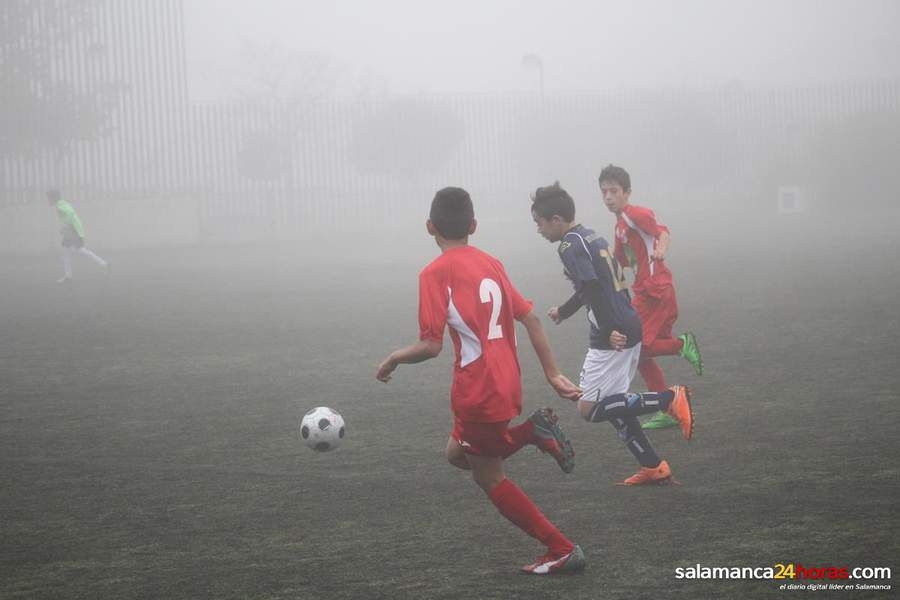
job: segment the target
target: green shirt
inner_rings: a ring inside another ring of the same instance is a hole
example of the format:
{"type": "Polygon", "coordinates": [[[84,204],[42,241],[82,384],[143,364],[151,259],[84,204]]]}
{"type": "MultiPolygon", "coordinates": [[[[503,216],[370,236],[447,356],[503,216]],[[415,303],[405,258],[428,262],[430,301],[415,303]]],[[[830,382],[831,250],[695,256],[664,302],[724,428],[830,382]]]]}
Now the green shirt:
{"type": "Polygon", "coordinates": [[[83,227],[77,214],[71,204],[64,200],[60,199],[56,204],[57,214],[60,221],[64,226],[71,227],[80,237],[84,237],[83,227]]]}

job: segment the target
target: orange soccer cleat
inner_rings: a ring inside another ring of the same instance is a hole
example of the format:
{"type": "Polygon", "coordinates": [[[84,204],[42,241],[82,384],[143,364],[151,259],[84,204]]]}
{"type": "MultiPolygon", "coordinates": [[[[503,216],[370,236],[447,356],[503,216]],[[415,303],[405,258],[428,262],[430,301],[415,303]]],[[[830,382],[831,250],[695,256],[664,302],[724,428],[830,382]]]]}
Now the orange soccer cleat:
{"type": "Polygon", "coordinates": [[[669,388],[675,395],[675,396],[669,407],[667,412],[679,422],[683,436],[686,440],[690,440],[693,436],[694,424],[693,413],[691,405],[691,391],[689,387],[680,385],[676,385],[669,388]]]}
{"type": "Polygon", "coordinates": [[[678,484],[673,478],[668,463],[663,459],[658,466],[653,468],[643,467],[635,474],[628,478],[619,485],[629,486],[644,485],[665,485],[678,484]]]}

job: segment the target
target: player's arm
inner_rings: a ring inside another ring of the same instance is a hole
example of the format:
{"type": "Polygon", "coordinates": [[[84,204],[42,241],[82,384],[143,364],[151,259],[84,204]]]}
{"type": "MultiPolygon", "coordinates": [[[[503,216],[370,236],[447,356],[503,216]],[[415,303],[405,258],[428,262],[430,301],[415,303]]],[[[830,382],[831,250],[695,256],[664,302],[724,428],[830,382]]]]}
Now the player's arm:
{"type": "MultiPolygon", "coordinates": [[[[598,323],[600,322],[601,306],[601,299],[604,293],[603,288],[604,282],[598,279],[595,279],[584,282],[583,293],[598,323]]],[[[614,329],[604,331],[601,328],[601,333],[609,342],[611,348],[620,351],[625,347],[628,341],[626,335],[621,333],[614,329]]]]}
{"type": "Polygon", "coordinates": [[[658,222],[653,211],[648,208],[631,205],[626,208],[626,214],[642,232],[656,239],[656,243],[654,248],[649,257],[652,260],[664,260],[669,244],[670,237],[668,228],[664,225],[658,222]]]}
{"type": "Polygon", "coordinates": [[[579,400],[582,391],[560,372],[551,348],[539,318],[531,311],[519,319],[526,329],[532,345],[543,369],[548,382],[561,397],[572,400],[579,400]]]}
{"type": "Polygon", "coordinates": [[[423,339],[409,346],[398,349],[390,353],[386,359],[379,365],[376,377],[378,380],[387,383],[391,378],[391,374],[399,364],[415,364],[435,357],[439,355],[442,349],[442,342],[434,339],[423,339]]]}
{"type": "Polygon", "coordinates": [[[580,294],[577,291],[573,296],[562,305],[553,307],[548,310],[548,316],[554,323],[558,324],[570,317],[579,309],[584,305],[580,294]]]}
{"type": "MultiPolygon", "coordinates": [[[[602,308],[603,304],[602,300],[604,293],[604,282],[599,279],[591,279],[583,282],[582,293],[585,299],[585,303],[591,310],[597,323],[601,323],[601,316],[603,312],[602,308]]],[[[611,331],[605,331],[601,329],[600,332],[604,337],[609,337],[611,331]]]]}
{"type": "MultiPolygon", "coordinates": [[[[573,241],[561,255],[566,272],[576,284],[582,304],[588,307],[597,323],[601,321],[604,293],[607,287],[612,286],[612,276],[609,270],[605,268],[595,269],[589,250],[583,240],[575,234],[570,234],[573,241]]],[[[610,335],[609,331],[601,331],[605,338],[610,335]]],[[[609,261],[608,251],[604,251],[604,257],[609,261]]]]}
{"type": "Polygon", "coordinates": [[[657,242],[653,251],[651,254],[650,258],[655,261],[663,261],[668,250],[670,239],[670,235],[667,228],[661,227],[659,235],[657,237],[657,242]]]}
{"type": "Polygon", "coordinates": [[[426,269],[419,275],[419,324],[420,328],[419,341],[409,346],[392,351],[381,363],[375,375],[379,381],[388,382],[393,372],[399,364],[415,364],[438,356],[441,351],[449,301],[449,291],[440,271],[426,269]]]}

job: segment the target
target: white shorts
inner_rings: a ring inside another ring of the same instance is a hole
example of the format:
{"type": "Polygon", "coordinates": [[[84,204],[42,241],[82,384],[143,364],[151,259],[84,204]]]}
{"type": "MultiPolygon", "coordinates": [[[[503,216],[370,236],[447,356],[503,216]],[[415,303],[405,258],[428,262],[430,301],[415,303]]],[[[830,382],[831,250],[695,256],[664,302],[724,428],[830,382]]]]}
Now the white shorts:
{"type": "Polygon", "coordinates": [[[634,347],[619,351],[611,350],[589,349],[582,368],[579,387],[583,390],[582,401],[597,402],[609,395],[628,392],[632,381],[635,375],[641,350],[641,344],[637,343],[634,347]]]}

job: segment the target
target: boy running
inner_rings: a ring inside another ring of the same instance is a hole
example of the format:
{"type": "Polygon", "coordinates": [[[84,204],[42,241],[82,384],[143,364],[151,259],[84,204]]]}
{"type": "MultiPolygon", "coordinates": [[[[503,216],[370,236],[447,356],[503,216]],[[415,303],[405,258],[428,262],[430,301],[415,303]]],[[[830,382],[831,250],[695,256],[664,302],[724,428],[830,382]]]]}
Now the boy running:
{"type": "Polygon", "coordinates": [[[520,425],[509,427],[510,420],[521,413],[521,380],[515,340],[515,320],[523,323],[549,383],[561,397],[576,400],[581,391],[559,371],[538,317],[532,311],[532,303],[523,298],[508,278],[500,261],[467,243],[477,227],[470,195],[461,188],[448,187],[438,191],[432,203],[426,231],[434,237],[442,253],[419,273],[419,342],[394,351],[379,365],[375,378],[385,383],[399,364],[413,364],[435,357],[440,353],[446,325],[455,348],[454,374],[450,397],[455,423],[446,448],[446,457],[453,466],[472,471],[473,478],[504,517],[546,546],[546,553],[521,570],[540,575],[582,572],[585,562],[581,548],[570,541],[545,517],[526,494],[505,476],[503,460],[529,443],[554,456],[564,472],[572,471],[574,454],[550,409],[539,409],[520,425]]]}
{"type": "Polygon", "coordinates": [[[640,470],[621,485],[665,484],[674,483],[669,465],[657,455],[638,422],[637,416],[660,410],[665,411],[679,422],[685,439],[691,439],[693,432],[693,418],[688,387],[677,385],[659,392],[628,393],[640,357],[642,333],[641,322],[631,305],[622,272],[605,239],[586,227],[575,223],[575,206],[571,197],[558,183],[535,190],[531,209],[538,233],[551,242],[559,242],[558,251],[566,276],[574,286],[575,294],[562,305],[549,310],[548,315],[556,324],[573,315],[580,307],[585,306],[590,327],[590,345],[584,362],[579,385],[584,392],[577,405],[581,416],[589,422],[610,422],[640,465],[640,470]]]}
{"type": "MultiPolygon", "coordinates": [[[[604,203],[616,216],[614,255],[623,267],[630,267],[634,270],[633,303],[643,326],[642,352],[637,368],[650,391],[661,391],[667,389],[664,374],[653,357],[667,355],[680,355],[690,363],[698,375],[703,374],[703,361],[694,333],[688,332],[673,338],[672,329],[678,315],[677,301],[671,273],[664,262],[670,239],[669,229],[657,221],[651,209],[629,204],[631,189],[630,175],[622,168],[611,164],[603,169],[599,177],[599,183],[604,203]]],[[[671,416],[663,412],[659,412],[642,426],[646,429],[658,429],[678,425],[671,416]]]]}
{"type": "Polygon", "coordinates": [[[72,256],[76,252],[91,259],[109,273],[109,263],[84,246],[84,231],[79,218],[71,204],[61,199],[59,191],[54,189],[47,192],[46,196],[50,205],[55,207],[61,226],[60,232],[62,237],[64,275],[56,283],[69,283],[72,279],[72,256]]]}

